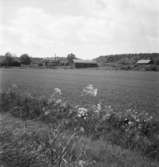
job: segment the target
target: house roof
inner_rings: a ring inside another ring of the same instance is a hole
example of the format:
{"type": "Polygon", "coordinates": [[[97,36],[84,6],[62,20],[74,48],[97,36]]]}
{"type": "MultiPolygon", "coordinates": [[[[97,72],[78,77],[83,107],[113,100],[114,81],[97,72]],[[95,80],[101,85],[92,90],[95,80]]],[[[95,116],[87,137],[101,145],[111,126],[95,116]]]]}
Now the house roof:
{"type": "Polygon", "coordinates": [[[147,59],[148,60],[142,59],[140,60],[139,61],[138,59],[137,64],[147,64],[151,62],[151,60],[147,59]]]}
{"type": "Polygon", "coordinates": [[[89,63],[93,64],[97,64],[97,62],[96,61],[88,60],[75,59],[73,61],[74,63],[78,63],[91,64],[89,63]]]}

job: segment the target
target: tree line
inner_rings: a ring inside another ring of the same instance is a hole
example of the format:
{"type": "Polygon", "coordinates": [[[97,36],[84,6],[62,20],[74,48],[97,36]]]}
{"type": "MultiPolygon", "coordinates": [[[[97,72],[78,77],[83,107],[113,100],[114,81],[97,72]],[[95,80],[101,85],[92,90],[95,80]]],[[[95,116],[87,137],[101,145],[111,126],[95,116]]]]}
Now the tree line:
{"type": "Polygon", "coordinates": [[[124,64],[122,65],[127,64],[132,65],[136,63],[138,60],[143,59],[149,59],[151,60],[153,64],[159,65],[159,53],[135,53],[133,54],[120,54],[108,55],[104,55],[97,58],[96,59],[97,62],[103,66],[107,65],[107,63],[113,63],[124,64]]]}
{"type": "MultiPolygon", "coordinates": [[[[34,58],[29,56],[29,54],[25,53],[23,54],[19,57],[15,56],[9,52],[7,52],[4,56],[0,56],[0,66],[8,67],[13,66],[20,67],[18,66],[25,65],[36,64],[39,66],[43,66],[45,64],[47,67],[46,63],[47,61],[49,65],[49,61],[50,61],[51,64],[51,61],[46,58],[34,58]]],[[[72,65],[74,59],[77,59],[75,54],[71,53],[69,53],[66,58],[58,57],[54,60],[53,59],[52,62],[53,60],[55,65],[56,64],[58,66],[65,64],[66,65],[72,65]],[[63,63],[64,58],[66,60],[65,62],[67,63],[63,63]]]]}
{"type": "Polygon", "coordinates": [[[22,56],[18,57],[13,56],[10,52],[7,52],[2,58],[1,63],[0,61],[0,66],[7,66],[5,67],[14,66],[18,66],[16,67],[23,65],[27,65],[31,64],[31,57],[27,54],[26,53],[21,55],[22,56]]]}

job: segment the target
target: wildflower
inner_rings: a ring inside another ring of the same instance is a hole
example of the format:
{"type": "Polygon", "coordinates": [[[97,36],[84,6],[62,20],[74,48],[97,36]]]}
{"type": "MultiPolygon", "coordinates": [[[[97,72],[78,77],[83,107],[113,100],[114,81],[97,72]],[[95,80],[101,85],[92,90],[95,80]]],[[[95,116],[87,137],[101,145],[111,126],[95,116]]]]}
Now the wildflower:
{"type": "Polygon", "coordinates": [[[112,106],[110,105],[108,105],[108,109],[112,109],[112,106]]]}
{"type": "Polygon", "coordinates": [[[33,99],[34,98],[30,92],[27,92],[26,95],[27,98],[33,99]]]}
{"type": "Polygon", "coordinates": [[[54,88],[54,94],[58,95],[62,95],[62,93],[61,89],[57,88],[54,88]]]}
{"type": "Polygon", "coordinates": [[[100,112],[102,108],[100,103],[96,105],[95,108],[96,108],[94,112],[97,113],[99,113],[100,112]]]}
{"type": "Polygon", "coordinates": [[[50,111],[45,111],[44,115],[46,116],[50,114],[50,111]]]}
{"type": "Polygon", "coordinates": [[[62,105],[61,103],[61,107],[66,108],[68,106],[67,102],[63,102],[63,104],[61,100],[62,105]]]}
{"type": "Polygon", "coordinates": [[[133,123],[134,122],[130,121],[129,120],[128,125],[132,126],[130,125],[133,125],[133,123]]]}
{"type": "Polygon", "coordinates": [[[12,86],[12,90],[13,88],[14,90],[18,89],[18,86],[16,84],[12,84],[11,88],[12,86]]]}
{"type": "Polygon", "coordinates": [[[55,101],[57,102],[56,103],[57,105],[62,103],[62,101],[63,100],[59,99],[55,101]]]}
{"type": "Polygon", "coordinates": [[[84,133],[85,131],[86,130],[82,127],[80,127],[80,132],[84,133]]]}
{"type": "Polygon", "coordinates": [[[140,122],[140,119],[138,118],[137,117],[136,122],[140,122]]]}
{"type": "Polygon", "coordinates": [[[87,115],[88,110],[86,108],[82,107],[80,107],[79,109],[78,107],[77,113],[78,117],[83,117],[87,115]]]}
{"type": "Polygon", "coordinates": [[[53,94],[49,97],[48,102],[48,104],[50,104],[54,102],[55,101],[54,94],[53,94]]]}
{"type": "Polygon", "coordinates": [[[46,110],[45,107],[42,107],[42,111],[45,111],[46,110]]]}
{"type": "Polygon", "coordinates": [[[42,150],[42,145],[39,145],[37,149],[38,152],[42,150]]]}
{"type": "Polygon", "coordinates": [[[98,105],[97,103],[97,108],[100,112],[102,108],[102,107],[100,103],[98,105]]]}
{"type": "Polygon", "coordinates": [[[80,106],[79,105],[75,105],[75,107],[77,110],[80,106]]]}
{"type": "Polygon", "coordinates": [[[86,162],[82,160],[78,160],[80,161],[78,163],[80,167],[84,167],[84,166],[86,162]]]}
{"type": "Polygon", "coordinates": [[[97,96],[98,90],[99,89],[95,88],[92,84],[90,84],[84,88],[82,92],[82,95],[84,95],[95,96],[93,97],[97,96]]]}
{"type": "Polygon", "coordinates": [[[111,115],[110,113],[107,113],[103,116],[102,120],[104,121],[109,119],[111,115]]]}

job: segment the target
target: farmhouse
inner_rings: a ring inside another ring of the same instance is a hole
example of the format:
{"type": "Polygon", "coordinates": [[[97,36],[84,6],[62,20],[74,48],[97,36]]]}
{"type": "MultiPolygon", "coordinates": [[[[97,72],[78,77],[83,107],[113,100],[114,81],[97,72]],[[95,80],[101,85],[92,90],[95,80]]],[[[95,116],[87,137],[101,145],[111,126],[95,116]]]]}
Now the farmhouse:
{"type": "Polygon", "coordinates": [[[59,64],[59,60],[58,59],[53,57],[54,58],[45,58],[43,61],[43,65],[46,66],[57,66],[59,64]]]}
{"type": "Polygon", "coordinates": [[[150,64],[152,61],[149,59],[140,59],[142,60],[138,60],[137,63],[139,65],[143,65],[150,64]]]}
{"type": "Polygon", "coordinates": [[[94,67],[98,67],[98,65],[96,61],[88,60],[74,59],[73,62],[73,67],[76,68],[87,68],[94,67]]]}
{"type": "Polygon", "coordinates": [[[49,58],[45,58],[43,61],[43,66],[51,66],[49,67],[54,66],[63,66],[68,64],[68,62],[66,58],[64,57],[53,57],[49,58]]]}

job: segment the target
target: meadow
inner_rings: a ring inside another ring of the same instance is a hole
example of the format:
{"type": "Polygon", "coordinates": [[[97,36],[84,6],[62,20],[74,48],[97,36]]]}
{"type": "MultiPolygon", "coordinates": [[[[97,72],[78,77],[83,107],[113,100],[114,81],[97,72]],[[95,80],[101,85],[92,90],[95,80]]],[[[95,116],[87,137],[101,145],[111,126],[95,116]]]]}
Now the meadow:
{"type": "Polygon", "coordinates": [[[39,166],[54,167],[103,167],[107,166],[112,167],[116,166],[120,167],[157,167],[159,159],[159,129],[158,110],[159,106],[158,102],[159,94],[158,92],[159,74],[152,72],[133,72],[94,70],[46,70],[34,69],[1,69],[0,78],[1,83],[0,102],[0,164],[5,167],[34,167],[39,166]]]}
{"type": "Polygon", "coordinates": [[[83,104],[87,103],[92,104],[99,102],[99,101],[107,105],[111,105],[116,111],[121,111],[132,108],[139,111],[144,111],[157,114],[158,116],[159,100],[159,88],[158,90],[159,82],[159,73],[155,72],[142,72],[128,71],[130,72],[122,71],[118,71],[86,70],[88,69],[80,70],[65,70],[35,69],[0,69],[0,89],[4,90],[13,84],[16,84],[20,90],[24,91],[28,91],[36,95],[50,95],[56,87],[60,88],[67,99],[73,104],[83,104]],[[94,98],[81,97],[80,95],[83,87],[87,86],[88,84],[92,84],[98,88],[98,97],[94,98]]]}

